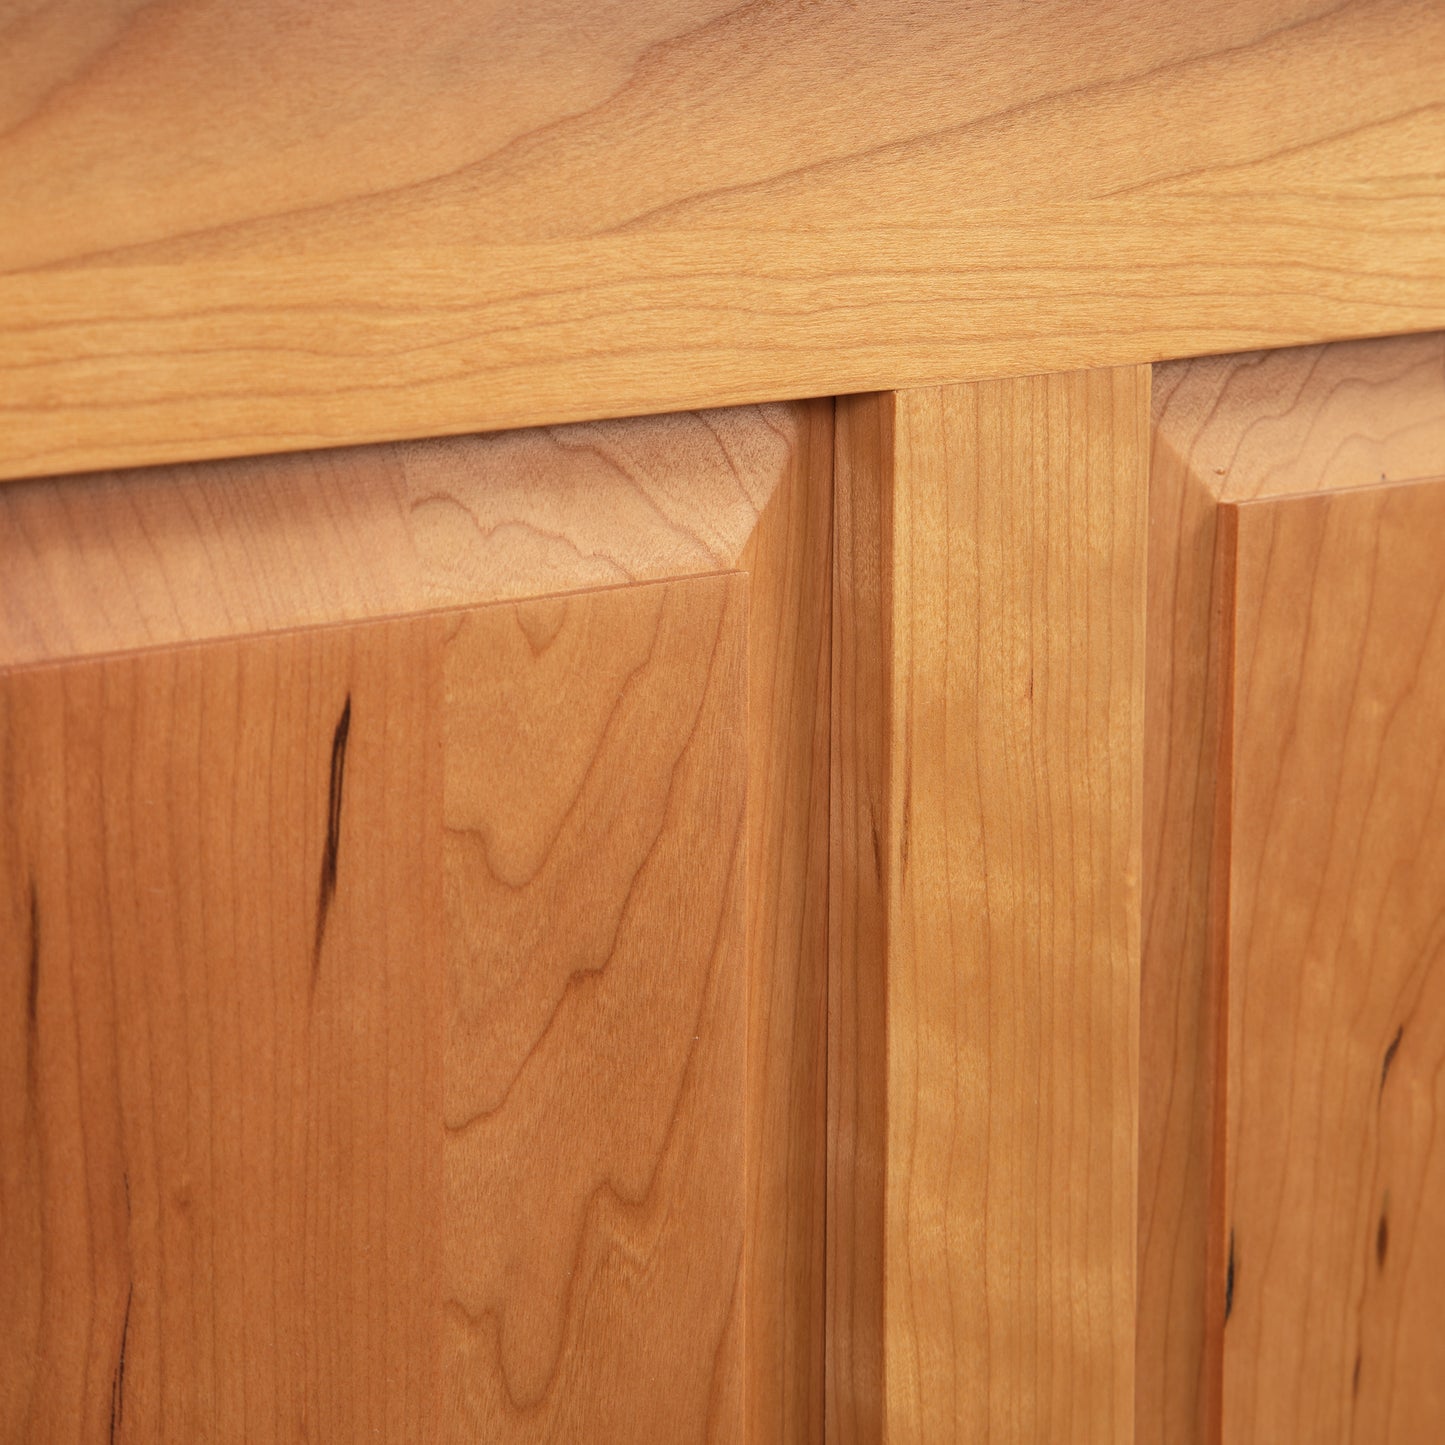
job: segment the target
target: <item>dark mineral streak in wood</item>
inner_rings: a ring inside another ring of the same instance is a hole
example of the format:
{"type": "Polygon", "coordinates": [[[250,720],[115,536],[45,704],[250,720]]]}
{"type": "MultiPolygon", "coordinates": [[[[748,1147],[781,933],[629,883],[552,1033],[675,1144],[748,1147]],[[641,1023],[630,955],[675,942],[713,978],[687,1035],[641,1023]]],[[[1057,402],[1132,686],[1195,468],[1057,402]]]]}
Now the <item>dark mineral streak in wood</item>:
{"type": "Polygon", "coordinates": [[[1380,1089],[1382,1093],[1386,1081],[1403,1036],[1403,1023],[1398,1028],[1384,1055],[1381,1072],[1380,1089]]]}
{"type": "Polygon", "coordinates": [[[111,1442],[115,1441],[117,1429],[123,1424],[125,1363],[130,1314],[134,1288],[133,1281],[128,1288],[116,1368],[113,1377],[109,1434],[111,1442]]]}
{"type": "Polygon", "coordinates": [[[32,877],[29,883],[29,946],[27,988],[27,1069],[30,1100],[33,1105],[38,1089],[38,1008],[40,953],[40,928],[37,887],[32,877]]]}
{"type": "Polygon", "coordinates": [[[331,755],[327,833],[320,878],[316,932],[313,956],[312,983],[314,987],[319,971],[326,924],[337,881],[341,816],[346,754],[351,718],[352,696],[348,693],[334,733],[331,755]]]}
{"type": "Polygon", "coordinates": [[[1225,1287],[1225,1298],[1224,1319],[1227,1324],[1232,1312],[1234,1297],[1236,1274],[1235,1240],[1234,1231],[1230,1231],[1225,1287]]]}

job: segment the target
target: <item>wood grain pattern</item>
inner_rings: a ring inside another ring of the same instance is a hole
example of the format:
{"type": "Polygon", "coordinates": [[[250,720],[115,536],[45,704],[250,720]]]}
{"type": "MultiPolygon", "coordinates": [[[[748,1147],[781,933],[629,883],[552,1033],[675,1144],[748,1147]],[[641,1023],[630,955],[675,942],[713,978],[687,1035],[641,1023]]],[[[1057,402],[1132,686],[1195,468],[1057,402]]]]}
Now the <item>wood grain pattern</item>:
{"type": "Polygon", "coordinates": [[[804,466],[805,438],[832,404],[825,401],[565,426],[506,434],[109,473],[0,489],[0,666],[336,622],[735,568],[773,493],[804,466]]]}
{"type": "MultiPolygon", "coordinates": [[[[700,576],[733,566],[746,572],[748,701],[731,723],[747,753],[746,938],[749,1048],[746,1104],[735,1101],[747,1133],[746,1438],[760,1442],[822,1439],[825,998],[832,401],[444,441],[16,484],[0,495],[0,666],[50,662],[69,672],[82,657],[358,619],[661,575],[700,576]]],[[[572,722],[567,688],[598,685],[590,652],[575,652],[576,621],[551,638],[569,603],[535,601],[527,635],[552,661],[523,648],[512,677],[552,667],[556,691],[512,756],[512,779],[561,788],[554,771],[572,722]]],[[[589,634],[601,654],[619,645],[634,588],[614,594],[618,627],[596,623],[589,634]]],[[[483,747],[475,764],[451,755],[454,773],[497,768],[483,747]]],[[[660,787],[643,755],[641,790],[660,787]]],[[[476,664],[499,687],[496,662],[476,664]]]]}
{"type": "Polygon", "coordinates": [[[890,830],[893,621],[893,500],[896,477],[894,436],[895,396],[884,394],[839,399],[836,406],[829,911],[827,1225],[825,1423],[829,1445],[884,1440],[884,1203],[887,1181],[889,1087],[887,1045],[891,857],[884,851],[890,830]]]}
{"type": "Polygon", "coordinates": [[[1223,1197],[1223,981],[1220,969],[1229,787],[1226,715],[1230,695],[1233,615],[1227,605],[1233,556],[1218,543],[1221,503],[1331,493],[1439,472],[1445,453],[1445,340],[1437,335],[1178,363],[1154,369],[1145,758],[1144,940],[1142,976],[1138,1436],[1142,1445],[1218,1439],[1220,1427],[1224,1290],[1228,1246],[1223,1197]]]}
{"type": "Polygon", "coordinates": [[[829,1281],[846,1285],[830,1303],[829,1437],[840,1440],[1129,1440],[1133,1429],[1138,908],[1147,370],[1128,369],[910,392],[840,403],[832,979],[830,985],[830,1107],[834,1146],[829,1281]]]}
{"type": "Polygon", "coordinates": [[[1220,1090],[1222,983],[1210,962],[1217,921],[1214,891],[1222,886],[1215,851],[1223,846],[1227,791],[1223,751],[1228,670],[1223,580],[1219,575],[1217,486],[1229,466],[1199,468],[1182,461],[1176,448],[1211,413],[1174,405],[1174,385],[1188,386],[1178,371],[1156,367],[1150,485],[1147,648],[1145,696],[1140,1063],[1139,1257],[1135,1436],[1140,1445],[1198,1445],[1218,1439],[1219,1340],[1224,1302],[1206,1284],[1218,1275],[1219,1215],[1222,1181],[1220,1090]]]}
{"type": "Polygon", "coordinates": [[[1445,15],[1429,0],[1209,0],[1187,7],[1060,0],[1026,6],[969,3],[747,6],[716,0],[583,7],[555,0],[507,13],[428,0],[406,12],[358,0],[311,12],[201,0],[164,7],[55,0],[13,18],[0,64],[1,474],[9,476],[295,448],[1116,363],[1441,326],[1445,251],[1439,156],[1445,152],[1445,15]]]}
{"type": "Polygon", "coordinates": [[[1445,1335],[1440,1328],[1445,1272],[1445,1154],[1435,1124],[1445,1093],[1445,481],[1241,505],[1229,511],[1235,537],[1233,774],[1226,948],[1228,1036],[1225,1224],[1233,1267],[1223,1344],[1223,1432],[1231,1443],[1290,1439],[1424,1441],[1435,1438],[1445,1417],[1445,1335]]]}
{"type": "Polygon", "coordinates": [[[5,1070],[0,1162],[6,1312],[0,1337],[0,1424],[7,1439],[347,1438],[649,1441],[740,1440],[744,1405],[746,577],[730,574],[5,672],[0,689],[5,1070]]]}
{"type": "Polygon", "coordinates": [[[1291,496],[1438,475],[1445,450],[1445,334],[1436,333],[1174,362],[1154,368],[1153,471],[1184,470],[1200,478],[1221,501],[1234,502],[1291,496]]]}
{"type": "Polygon", "coordinates": [[[748,1061],[747,1370],[746,1440],[753,1445],[820,1445],[824,1430],[824,1260],[826,1177],[826,1037],[827,1017],[833,405],[829,402],[809,407],[790,469],[765,509],[739,564],[748,574],[748,830],[747,861],[749,993],[748,1061]]]}
{"type": "Polygon", "coordinates": [[[470,613],[447,642],[445,1186],[446,1395],[455,1438],[496,1440],[733,1441],[742,1439],[745,1030],[746,579],[734,575],[524,603],[470,613]]]}
{"type": "Polygon", "coordinates": [[[0,1438],[19,1441],[359,1438],[434,1440],[438,1431],[439,1149],[440,779],[428,738],[439,700],[434,626],[405,622],[145,654],[0,675],[0,989],[0,1438]]]}

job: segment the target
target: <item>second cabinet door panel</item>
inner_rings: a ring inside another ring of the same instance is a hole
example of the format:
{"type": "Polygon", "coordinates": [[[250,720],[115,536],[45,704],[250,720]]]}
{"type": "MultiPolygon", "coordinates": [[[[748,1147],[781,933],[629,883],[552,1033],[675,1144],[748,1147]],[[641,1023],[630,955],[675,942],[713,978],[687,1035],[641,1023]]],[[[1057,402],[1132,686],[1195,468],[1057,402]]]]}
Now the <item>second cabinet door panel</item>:
{"type": "Polygon", "coordinates": [[[1224,1435],[1226,1441],[1332,1440],[1411,1441],[1433,1439],[1445,1423],[1445,1148],[1438,1132],[1445,1060],[1445,481],[1244,504],[1226,512],[1226,545],[1233,541],[1233,713],[1227,952],[1224,1435]]]}
{"type": "Polygon", "coordinates": [[[1156,369],[1151,495],[1142,992],[1138,1438],[1140,1442],[1435,1441],[1445,1418],[1445,1152],[1436,1137],[1445,1049],[1445,474],[1445,337],[1424,336],[1173,364],[1156,369]]]}

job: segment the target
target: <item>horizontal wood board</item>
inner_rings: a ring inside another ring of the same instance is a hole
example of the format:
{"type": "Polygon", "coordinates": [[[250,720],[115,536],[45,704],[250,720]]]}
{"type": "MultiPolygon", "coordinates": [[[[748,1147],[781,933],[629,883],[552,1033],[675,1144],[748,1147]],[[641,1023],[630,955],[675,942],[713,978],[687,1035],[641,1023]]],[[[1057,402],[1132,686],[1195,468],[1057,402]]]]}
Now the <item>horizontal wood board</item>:
{"type": "Polygon", "coordinates": [[[244,454],[1111,364],[1445,326],[1445,10],[1428,0],[1204,0],[1186,7],[1063,0],[785,5],[673,0],[595,6],[552,0],[507,12],[426,0],[401,9],[366,0],[326,6],[52,2],[14,20],[0,60],[0,477],[244,454]]]}

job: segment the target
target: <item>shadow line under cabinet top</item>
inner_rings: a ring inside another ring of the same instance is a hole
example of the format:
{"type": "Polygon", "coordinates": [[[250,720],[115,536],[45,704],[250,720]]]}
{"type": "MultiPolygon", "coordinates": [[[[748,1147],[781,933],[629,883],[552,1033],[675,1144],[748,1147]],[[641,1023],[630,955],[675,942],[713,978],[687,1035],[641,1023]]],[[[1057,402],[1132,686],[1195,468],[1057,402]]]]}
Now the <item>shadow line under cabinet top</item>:
{"type": "Polygon", "coordinates": [[[194,1],[166,6],[45,3],[7,32],[0,53],[0,477],[21,476],[462,432],[1175,357],[1445,327],[1445,7],[1422,0],[1343,6],[1328,0],[996,4],[984,0],[739,6],[719,0],[648,0],[602,7],[555,0],[505,11],[425,0],[400,8],[353,0],[320,9],[194,1]]]}

